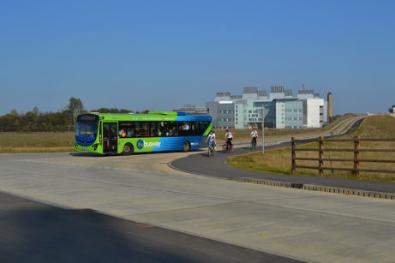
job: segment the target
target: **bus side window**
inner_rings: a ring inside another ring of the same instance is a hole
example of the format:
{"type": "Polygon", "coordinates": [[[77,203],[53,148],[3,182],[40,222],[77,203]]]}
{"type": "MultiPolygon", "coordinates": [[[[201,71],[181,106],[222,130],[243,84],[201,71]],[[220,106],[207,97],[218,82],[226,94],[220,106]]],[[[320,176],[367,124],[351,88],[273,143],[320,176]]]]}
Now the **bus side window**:
{"type": "Polygon", "coordinates": [[[160,137],[161,135],[160,128],[159,130],[160,126],[160,123],[158,122],[151,122],[150,125],[150,136],[153,137],[160,137]]]}
{"type": "Polygon", "coordinates": [[[209,126],[209,122],[199,122],[199,130],[198,128],[199,132],[199,135],[202,136],[208,127],[209,126]]]}
{"type": "Polygon", "coordinates": [[[178,127],[177,122],[173,121],[167,121],[169,122],[164,122],[165,130],[165,135],[163,136],[170,137],[178,136],[178,127]]]}
{"type": "Polygon", "coordinates": [[[134,122],[134,134],[135,136],[133,137],[142,137],[142,135],[141,130],[142,132],[141,126],[141,122],[134,122]]]}
{"type": "Polygon", "coordinates": [[[158,123],[158,130],[159,136],[165,137],[166,135],[166,122],[162,121],[158,123]]]}
{"type": "Polygon", "coordinates": [[[199,123],[197,122],[191,122],[191,135],[195,136],[199,136],[199,123]]]}
{"type": "Polygon", "coordinates": [[[119,122],[119,126],[118,128],[120,137],[123,138],[129,138],[133,137],[134,133],[133,124],[132,122],[119,122]]]}
{"type": "Polygon", "coordinates": [[[135,122],[134,123],[133,129],[134,133],[134,137],[149,137],[150,129],[150,124],[149,122],[137,121],[135,122]]]}
{"type": "Polygon", "coordinates": [[[192,123],[190,122],[178,122],[178,129],[179,133],[177,133],[181,136],[189,136],[193,135],[192,132],[192,126],[191,128],[192,123]]]}
{"type": "Polygon", "coordinates": [[[141,128],[142,133],[142,137],[150,137],[150,123],[148,122],[142,122],[142,130],[141,128]]]}

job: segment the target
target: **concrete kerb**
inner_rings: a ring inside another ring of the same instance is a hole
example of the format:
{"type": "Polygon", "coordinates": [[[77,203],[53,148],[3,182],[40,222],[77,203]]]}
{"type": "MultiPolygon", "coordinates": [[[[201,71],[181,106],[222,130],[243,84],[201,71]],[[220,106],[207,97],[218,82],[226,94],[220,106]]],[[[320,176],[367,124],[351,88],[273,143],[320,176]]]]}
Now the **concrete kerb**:
{"type": "Polygon", "coordinates": [[[306,184],[302,184],[287,182],[268,180],[264,179],[246,178],[238,178],[237,181],[251,183],[262,184],[266,185],[298,189],[304,190],[317,191],[332,193],[365,197],[377,198],[384,199],[388,199],[395,200],[395,193],[391,193],[377,192],[355,189],[336,187],[327,186],[319,185],[306,184]]]}
{"type": "MultiPolygon", "coordinates": [[[[378,192],[356,189],[346,188],[318,185],[309,184],[293,183],[285,181],[281,181],[262,179],[250,178],[246,177],[242,178],[228,178],[214,177],[222,180],[229,180],[246,183],[251,183],[264,185],[269,186],[290,188],[302,190],[317,191],[338,194],[359,196],[362,197],[366,197],[384,199],[395,200],[395,193],[378,192]]],[[[208,176],[204,174],[200,173],[195,173],[175,167],[170,161],[167,165],[172,169],[193,175],[208,176]]]]}
{"type": "Polygon", "coordinates": [[[302,189],[316,191],[320,191],[332,193],[338,193],[346,195],[353,195],[357,196],[368,197],[384,199],[391,199],[391,200],[395,199],[395,193],[390,193],[378,192],[370,191],[355,189],[344,188],[334,187],[315,185],[305,184],[302,189]]]}

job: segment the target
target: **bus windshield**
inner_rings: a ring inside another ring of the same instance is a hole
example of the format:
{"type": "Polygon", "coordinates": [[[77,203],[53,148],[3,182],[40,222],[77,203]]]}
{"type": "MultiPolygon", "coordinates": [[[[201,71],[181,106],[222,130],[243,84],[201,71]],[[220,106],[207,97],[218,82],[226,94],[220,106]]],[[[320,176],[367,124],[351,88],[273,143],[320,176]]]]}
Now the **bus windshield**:
{"type": "Polygon", "coordinates": [[[92,136],[96,137],[97,131],[97,122],[87,121],[78,121],[76,127],[76,136],[92,136]]]}
{"type": "Polygon", "coordinates": [[[90,145],[96,140],[98,129],[98,117],[94,115],[90,114],[86,114],[78,116],[75,129],[75,136],[76,140],[79,145],[86,146],[90,145]]]}

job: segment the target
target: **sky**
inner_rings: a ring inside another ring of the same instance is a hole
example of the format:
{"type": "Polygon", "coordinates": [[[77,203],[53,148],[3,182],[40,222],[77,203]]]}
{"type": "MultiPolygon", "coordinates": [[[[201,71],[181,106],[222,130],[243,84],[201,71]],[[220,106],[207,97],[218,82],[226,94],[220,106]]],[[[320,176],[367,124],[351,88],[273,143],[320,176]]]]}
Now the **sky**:
{"type": "Polygon", "coordinates": [[[167,0],[121,1],[72,0],[64,1],[39,0],[35,1],[2,0],[0,4],[0,115],[12,110],[27,111],[36,106],[42,111],[55,111],[63,108],[71,96],[81,98],[87,109],[102,107],[120,107],[135,110],[169,110],[185,104],[203,105],[214,98],[216,91],[228,91],[240,95],[244,86],[255,86],[268,91],[272,85],[283,85],[296,91],[304,84],[305,89],[313,89],[322,94],[331,91],[334,96],[334,110],[336,114],[351,112],[385,112],[395,101],[395,1],[334,0],[320,1],[289,0],[257,1],[250,0],[180,1],[167,0]]]}

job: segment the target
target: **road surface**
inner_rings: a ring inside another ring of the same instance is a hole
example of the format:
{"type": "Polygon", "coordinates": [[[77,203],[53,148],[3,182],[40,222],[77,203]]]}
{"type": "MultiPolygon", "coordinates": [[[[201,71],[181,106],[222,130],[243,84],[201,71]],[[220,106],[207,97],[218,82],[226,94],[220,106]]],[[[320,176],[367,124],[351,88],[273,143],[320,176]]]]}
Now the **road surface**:
{"type": "Polygon", "coordinates": [[[392,262],[395,257],[395,201],[375,199],[272,187],[238,182],[189,174],[173,170],[166,165],[175,159],[185,156],[185,153],[168,153],[108,157],[77,157],[67,154],[0,154],[0,190],[6,192],[70,209],[93,209],[109,215],[182,232],[268,253],[298,260],[316,262],[392,262]]]}
{"type": "Polygon", "coordinates": [[[76,210],[59,208],[27,200],[0,192],[0,234],[1,238],[0,245],[0,262],[27,262],[31,263],[54,262],[141,262],[237,262],[297,262],[294,260],[285,258],[199,237],[168,230],[150,225],[142,224],[105,215],[89,209],[76,210]]]}

